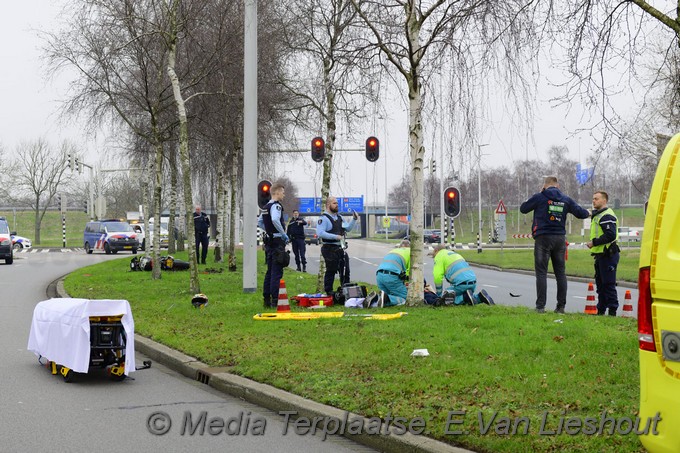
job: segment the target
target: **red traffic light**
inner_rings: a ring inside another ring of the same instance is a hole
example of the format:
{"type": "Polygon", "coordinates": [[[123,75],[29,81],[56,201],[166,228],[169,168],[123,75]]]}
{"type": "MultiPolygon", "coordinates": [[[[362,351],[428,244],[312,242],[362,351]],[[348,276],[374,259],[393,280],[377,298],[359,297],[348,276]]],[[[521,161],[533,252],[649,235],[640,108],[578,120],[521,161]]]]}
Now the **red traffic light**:
{"type": "Polygon", "coordinates": [[[444,192],[444,210],[446,215],[453,218],[457,217],[460,213],[461,207],[460,192],[458,188],[452,187],[447,187],[444,192]]]}
{"type": "Polygon", "coordinates": [[[325,155],[325,140],[321,137],[316,137],[312,139],[311,146],[312,160],[316,162],[323,162],[325,155]]]}
{"type": "Polygon", "coordinates": [[[366,157],[368,161],[373,162],[377,161],[379,157],[379,141],[376,137],[372,136],[367,138],[365,146],[366,157]]]}
{"type": "Polygon", "coordinates": [[[263,209],[271,199],[271,195],[270,190],[271,186],[271,182],[267,180],[263,180],[258,183],[258,205],[260,209],[263,209]]]}

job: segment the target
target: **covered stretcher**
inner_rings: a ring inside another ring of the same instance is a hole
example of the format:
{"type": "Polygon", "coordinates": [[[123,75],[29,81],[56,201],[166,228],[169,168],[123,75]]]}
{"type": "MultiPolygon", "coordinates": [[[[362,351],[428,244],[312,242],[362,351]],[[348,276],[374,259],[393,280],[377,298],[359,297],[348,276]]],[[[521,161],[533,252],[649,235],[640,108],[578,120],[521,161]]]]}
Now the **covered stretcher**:
{"type": "Polygon", "coordinates": [[[65,298],[55,298],[38,303],[35,307],[27,347],[39,357],[47,360],[53,374],[61,373],[68,382],[75,372],[84,373],[96,367],[105,369],[112,378],[121,380],[135,369],[134,336],[134,322],[128,300],[96,300],[65,298]]]}

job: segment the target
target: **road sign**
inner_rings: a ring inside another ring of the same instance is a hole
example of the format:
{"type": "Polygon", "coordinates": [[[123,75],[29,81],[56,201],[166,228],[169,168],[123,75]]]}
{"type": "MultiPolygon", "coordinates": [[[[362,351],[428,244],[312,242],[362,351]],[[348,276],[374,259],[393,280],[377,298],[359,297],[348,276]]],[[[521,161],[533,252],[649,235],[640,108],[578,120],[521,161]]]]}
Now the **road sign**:
{"type": "Polygon", "coordinates": [[[383,216],[382,219],[382,224],[383,228],[389,228],[391,225],[391,218],[387,216],[383,216]]]}
{"type": "MultiPolygon", "coordinates": [[[[364,213],[363,195],[359,197],[338,197],[339,212],[344,213],[352,211],[359,213],[364,213]]],[[[299,209],[300,213],[309,213],[322,212],[321,201],[321,197],[298,197],[299,205],[299,209]]]]}
{"type": "Polygon", "coordinates": [[[500,200],[496,210],[495,213],[498,214],[507,214],[507,210],[502,200],[500,200]]]}
{"type": "Polygon", "coordinates": [[[339,212],[347,212],[354,211],[358,213],[364,212],[363,200],[363,196],[359,197],[338,197],[339,208],[339,212]]]}
{"type": "Polygon", "coordinates": [[[507,241],[506,218],[506,214],[499,214],[495,224],[496,236],[496,240],[499,242],[505,242],[507,241]]]}

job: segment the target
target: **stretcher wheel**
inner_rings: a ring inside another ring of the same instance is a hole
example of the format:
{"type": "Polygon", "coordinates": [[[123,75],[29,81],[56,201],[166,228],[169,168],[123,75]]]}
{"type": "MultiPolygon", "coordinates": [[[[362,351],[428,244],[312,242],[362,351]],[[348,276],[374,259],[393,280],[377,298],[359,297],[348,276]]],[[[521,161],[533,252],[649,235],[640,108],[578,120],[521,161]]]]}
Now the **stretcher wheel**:
{"type": "Polygon", "coordinates": [[[75,374],[72,370],[66,367],[62,366],[60,370],[60,373],[63,377],[64,381],[68,383],[73,381],[75,374]]]}

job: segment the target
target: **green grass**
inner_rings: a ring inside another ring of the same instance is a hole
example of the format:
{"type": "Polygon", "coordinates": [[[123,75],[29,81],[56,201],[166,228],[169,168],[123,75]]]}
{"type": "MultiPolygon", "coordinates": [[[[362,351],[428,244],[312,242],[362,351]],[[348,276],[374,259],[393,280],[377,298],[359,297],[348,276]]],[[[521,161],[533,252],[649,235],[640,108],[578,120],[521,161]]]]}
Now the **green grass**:
{"type": "MultiPolygon", "coordinates": [[[[635,435],[539,435],[540,418],[547,414],[549,429],[555,430],[560,417],[599,417],[605,409],[611,417],[636,417],[639,397],[639,377],[636,327],[635,320],[574,314],[540,316],[525,308],[483,306],[446,308],[409,307],[407,316],[391,321],[368,321],[357,317],[303,321],[254,321],[253,315],[263,310],[260,294],[242,294],[241,269],[234,273],[200,274],[202,290],[211,300],[203,311],[191,307],[187,272],[163,273],[163,279],[154,281],[148,272],[129,272],[129,257],[83,268],[69,275],[64,286],[73,297],[128,299],[133,309],[136,332],[184,352],[212,366],[229,367],[232,372],[332,406],[371,417],[399,416],[408,418],[421,417],[427,422],[427,436],[478,451],[538,452],[569,451],[601,452],[644,451],[635,435]],[[495,412],[499,418],[529,417],[528,434],[504,435],[496,431],[496,424],[485,434],[480,433],[479,416],[487,423],[495,412]],[[446,422],[451,411],[465,411],[464,425],[451,425],[450,430],[465,430],[467,435],[445,434],[446,422]],[[410,357],[412,350],[427,347],[430,357],[410,357]]],[[[316,284],[315,276],[287,270],[285,275],[288,295],[312,291],[316,284]]],[[[264,270],[262,255],[259,251],[259,270],[264,270]]],[[[398,309],[379,310],[392,313],[398,309]]]]}
{"type": "MultiPolygon", "coordinates": [[[[474,250],[460,250],[460,254],[469,262],[494,266],[505,269],[519,269],[534,270],[533,249],[507,249],[503,251],[496,249],[486,249],[480,254],[474,250]]],[[[594,262],[589,250],[569,250],[566,268],[568,275],[594,278],[594,262]]],[[[636,282],[638,278],[639,247],[628,248],[624,246],[621,251],[619,264],[617,270],[617,280],[636,282]]],[[[549,272],[552,272],[552,265],[549,265],[549,272]]]]}
{"type": "MultiPolygon", "coordinates": [[[[41,244],[35,243],[35,213],[32,211],[17,211],[16,214],[11,211],[0,212],[0,216],[6,217],[11,230],[16,232],[21,236],[27,237],[33,242],[32,246],[53,247],[62,247],[62,221],[61,214],[57,211],[47,211],[41,223],[41,244]]],[[[70,211],[66,213],[66,238],[68,247],[82,247],[83,243],[83,234],[84,228],[89,219],[88,215],[83,212],[75,211],[70,211]]]]}

